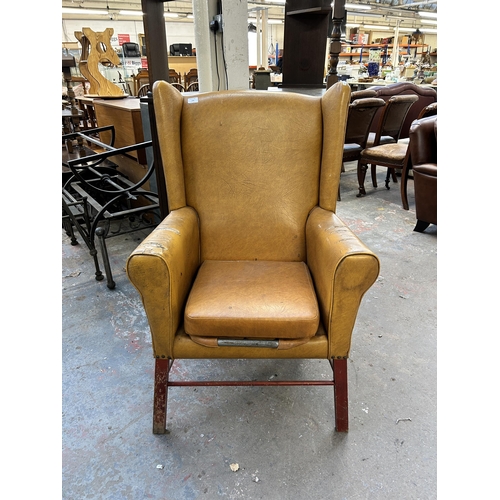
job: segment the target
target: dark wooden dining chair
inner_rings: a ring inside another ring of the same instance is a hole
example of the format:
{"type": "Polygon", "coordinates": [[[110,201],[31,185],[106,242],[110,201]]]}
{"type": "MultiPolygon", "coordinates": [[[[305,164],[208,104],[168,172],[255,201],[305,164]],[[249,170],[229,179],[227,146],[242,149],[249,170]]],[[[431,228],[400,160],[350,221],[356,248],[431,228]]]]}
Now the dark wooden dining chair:
{"type": "Polygon", "coordinates": [[[366,195],[364,184],[368,164],[371,164],[372,187],[377,187],[376,170],[377,165],[389,167],[385,183],[388,190],[391,173],[394,182],[398,182],[393,169],[398,169],[402,170],[401,187],[401,192],[403,208],[408,209],[408,205],[406,192],[407,186],[407,158],[408,144],[398,142],[402,126],[410,108],[419,98],[415,95],[402,95],[391,97],[386,103],[373,143],[363,150],[358,161],[357,169],[359,189],[358,198],[366,195]],[[383,138],[386,142],[382,142],[383,138]]]}
{"type": "Polygon", "coordinates": [[[184,83],[185,91],[197,91],[199,90],[198,81],[198,73],[197,68],[193,68],[188,71],[188,72],[184,74],[184,83]]]}
{"type": "Polygon", "coordinates": [[[149,84],[145,84],[140,87],[137,93],[137,97],[145,97],[150,90],[150,86],[149,84]]]}
{"type": "Polygon", "coordinates": [[[185,88],[182,82],[181,75],[182,74],[178,73],[175,69],[170,68],[169,71],[169,83],[180,92],[184,92],[185,88]]]}
{"type": "Polygon", "coordinates": [[[182,84],[181,78],[181,74],[176,71],[175,69],[171,68],[169,68],[169,82],[172,83],[177,83],[182,84]]]}
{"type": "Polygon", "coordinates": [[[141,68],[139,70],[137,75],[133,75],[133,79],[134,93],[137,97],[138,95],[139,89],[144,85],[148,84],[150,83],[148,71],[141,68]]]}
{"type": "MultiPolygon", "coordinates": [[[[374,118],[379,108],[385,106],[385,100],[373,98],[363,98],[357,99],[350,103],[348,113],[343,151],[342,172],[344,171],[344,163],[359,160],[362,151],[365,149],[371,125],[374,118]]],[[[340,186],[339,184],[338,200],[341,201],[340,192],[340,186]]]]}

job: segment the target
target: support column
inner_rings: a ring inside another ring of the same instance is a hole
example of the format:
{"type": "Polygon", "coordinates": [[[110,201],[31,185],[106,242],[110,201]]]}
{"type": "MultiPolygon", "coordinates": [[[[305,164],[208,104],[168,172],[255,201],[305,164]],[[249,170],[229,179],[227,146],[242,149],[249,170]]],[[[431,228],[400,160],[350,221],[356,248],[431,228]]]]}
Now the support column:
{"type": "Polygon", "coordinates": [[[225,63],[227,74],[227,83],[224,79],[224,84],[228,83],[226,88],[234,90],[247,90],[249,87],[249,69],[248,46],[248,7],[247,0],[241,0],[237,2],[233,1],[226,1],[222,2],[223,31],[221,35],[221,42],[220,47],[223,47],[223,60],[225,63]]]}
{"type": "Polygon", "coordinates": [[[147,50],[148,70],[151,88],[155,81],[160,80],[169,81],[168,55],[163,1],[153,0],[142,0],[143,21],[147,50]]]}
{"type": "Polygon", "coordinates": [[[209,29],[210,22],[217,13],[217,0],[193,0],[193,8],[195,35],[196,51],[198,75],[199,89],[202,92],[206,92],[216,90],[218,86],[215,62],[215,52],[214,33],[209,29]]]}
{"type": "Polygon", "coordinates": [[[246,0],[242,0],[238,2],[210,0],[193,0],[193,6],[199,87],[201,92],[229,89],[248,89],[248,9],[246,0]],[[210,30],[210,23],[216,15],[222,15],[222,20],[216,31],[210,30]]]}
{"type": "Polygon", "coordinates": [[[262,66],[267,70],[269,66],[268,63],[268,9],[264,9],[260,12],[262,12],[262,39],[261,43],[262,57],[262,66]]]}
{"type": "Polygon", "coordinates": [[[261,12],[259,9],[256,13],[256,27],[257,55],[257,63],[256,65],[258,70],[262,65],[262,48],[261,25],[261,12]]]}
{"type": "MultiPolygon", "coordinates": [[[[143,21],[147,51],[148,70],[150,86],[153,87],[153,83],[160,80],[169,81],[169,74],[167,44],[163,1],[153,0],[141,0],[143,15],[143,21]]],[[[150,95],[148,98],[148,106],[150,121],[150,131],[153,144],[153,156],[154,160],[156,181],[159,199],[160,211],[161,217],[164,218],[168,213],[168,201],[166,191],[166,187],[155,119],[154,106],[150,95]]]]}
{"type": "Polygon", "coordinates": [[[392,65],[394,71],[398,66],[399,64],[399,31],[401,22],[402,21],[398,19],[396,22],[395,32],[394,35],[393,50],[391,58],[392,60],[392,65]]]}

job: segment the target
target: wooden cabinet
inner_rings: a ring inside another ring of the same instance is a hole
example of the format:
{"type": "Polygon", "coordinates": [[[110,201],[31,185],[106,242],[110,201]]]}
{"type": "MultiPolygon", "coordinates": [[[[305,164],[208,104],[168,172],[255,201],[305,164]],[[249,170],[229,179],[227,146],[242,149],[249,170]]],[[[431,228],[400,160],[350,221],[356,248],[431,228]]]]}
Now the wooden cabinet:
{"type": "Polygon", "coordinates": [[[331,17],[331,0],[287,0],[285,7],[284,43],[283,62],[283,87],[322,87],[325,74],[325,60],[329,21],[331,17]]]}

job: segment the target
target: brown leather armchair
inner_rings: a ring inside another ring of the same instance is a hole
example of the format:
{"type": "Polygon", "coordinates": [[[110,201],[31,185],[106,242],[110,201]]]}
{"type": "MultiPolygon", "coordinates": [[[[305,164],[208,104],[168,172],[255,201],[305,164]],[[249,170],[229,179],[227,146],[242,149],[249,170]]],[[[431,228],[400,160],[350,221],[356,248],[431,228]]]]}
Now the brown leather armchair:
{"type": "Polygon", "coordinates": [[[140,294],[150,325],[155,363],[153,433],[165,433],[168,388],[177,386],[234,385],[329,385],[334,387],[336,431],[348,431],[347,364],[352,332],[362,297],[379,275],[378,257],[364,245],[335,214],[350,90],[344,82],[332,86],[321,98],[292,93],[271,93],[255,91],[228,91],[201,93],[194,97],[177,92],[170,84],[159,80],[152,88],[159,142],[166,180],[169,214],[130,256],[127,262],[127,275],[140,294]],[[251,359],[315,358],[328,360],[333,370],[332,380],[280,382],[272,381],[174,381],[168,377],[175,359],[210,359],[214,358],[251,359]]]}
{"type": "Polygon", "coordinates": [[[410,144],[409,146],[413,164],[413,170],[416,214],[417,221],[414,231],[422,232],[431,224],[437,225],[437,115],[435,115],[414,121],[410,129],[410,144]]]}

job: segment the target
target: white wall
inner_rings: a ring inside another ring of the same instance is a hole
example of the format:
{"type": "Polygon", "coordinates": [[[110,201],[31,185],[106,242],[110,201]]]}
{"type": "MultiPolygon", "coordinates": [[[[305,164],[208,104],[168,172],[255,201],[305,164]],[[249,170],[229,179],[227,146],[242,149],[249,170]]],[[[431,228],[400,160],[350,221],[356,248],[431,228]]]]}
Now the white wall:
{"type": "MultiPolygon", "coordinates": [[[[97,32],[103,31],[107,28],[113,28],[115,37],[119,34],[126,34],[130,35],[130,42],[139,43],[138,34],[144,34],[144,29],[142,21],[104,20],[62,20],[62,42],[77,42],[73,32],[77,31],[81,31],[82,27],[88,27],[97,32]]],[[[195,48],[194,24],[192,23],[167,21],[166,25],[167,47],[175,43],[191,43],[195,48]]],[[[111,45],[119,45],[116,42],[111,45]]]]}
{"type": "MultiPolygon", "coordinates": [[[[102,31],[107,28],[113,28],[115,38],[119,34],[126,34],[130,35],[130,42],[139,43],[138,34],[144,34],[144,29],[142,21],[106,20],[62,20],[62,42],[77,42],[73,32],[77,31],[81,31],[83,27],[88,27],[97,32],[102,31]]],[[[166,25],[167,47],[175,43],[191,43],[194,49],[196,47],[194,27],[194,23],[177,22],[167,21],[166,25]]],[[[278,43],[280,48],[283,48],[284,30],[284,25],[278,25],[270,24],[268,27],[268,47],[274,46],[278,43]]],[[[249,39],[249,55],[256,51],[256,41],[249,39]]],[[[256,63],[250,61],[249,65],[255,65],[256,63]]],[[[256,56],[250,58],[256,61],[256,56]]],[[[112,40],[112,45],[116,44],[112,40]]]]}

